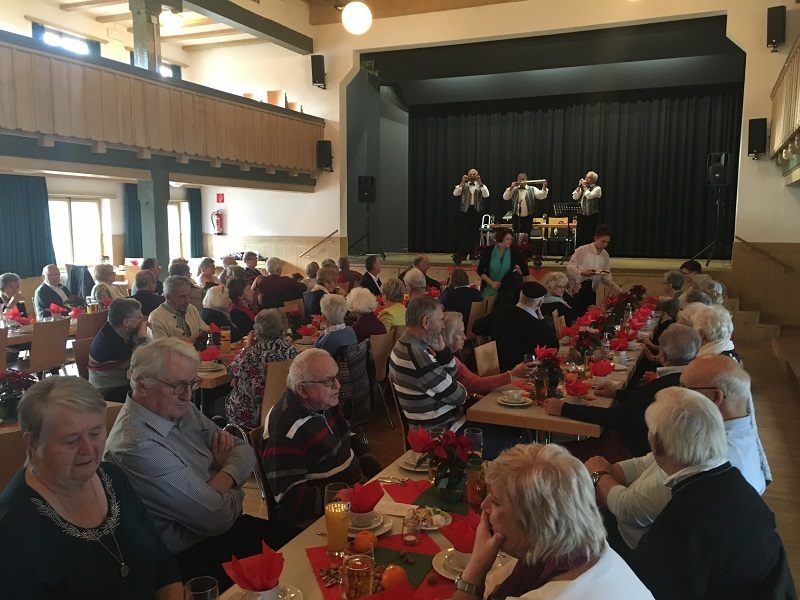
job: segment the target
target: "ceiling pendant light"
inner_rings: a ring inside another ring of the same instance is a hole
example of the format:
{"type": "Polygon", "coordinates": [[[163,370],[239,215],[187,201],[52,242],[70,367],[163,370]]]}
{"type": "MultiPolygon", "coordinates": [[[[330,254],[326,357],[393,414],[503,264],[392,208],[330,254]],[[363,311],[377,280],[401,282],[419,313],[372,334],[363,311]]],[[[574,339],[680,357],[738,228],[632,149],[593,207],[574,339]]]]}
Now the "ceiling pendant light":
{"type": "Polygon", "coordinates": [[[358,1],[350,1],[344,8],[342,14],[342,22],[345,29],[350,33],[354,35],[359,35],[363,34],[370,29],[372,22],[372,15],[370,9],[364,2],[358,1]]]}

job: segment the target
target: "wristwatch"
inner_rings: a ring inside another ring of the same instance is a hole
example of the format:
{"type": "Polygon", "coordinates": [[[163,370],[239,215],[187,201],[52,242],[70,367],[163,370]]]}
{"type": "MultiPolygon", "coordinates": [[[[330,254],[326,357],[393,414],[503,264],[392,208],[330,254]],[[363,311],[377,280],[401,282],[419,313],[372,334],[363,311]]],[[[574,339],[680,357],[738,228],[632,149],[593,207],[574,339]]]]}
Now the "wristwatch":
{"type": "Polygon", "coordinates": [[[609,475],[610,474],[606,471],[596,471],[592,473],[591,474],[591,478],[592,482],[595,487],[597,486],[601,478],[605,475],[609,475]]]}
{"type": "Polygon", "coordinates": [[[455,580],[455,589],[466,593],[479,598],[483,598],[485,587],[486,586],[469,583],[463,580],[460,573],[459,573],[455,580]]]}

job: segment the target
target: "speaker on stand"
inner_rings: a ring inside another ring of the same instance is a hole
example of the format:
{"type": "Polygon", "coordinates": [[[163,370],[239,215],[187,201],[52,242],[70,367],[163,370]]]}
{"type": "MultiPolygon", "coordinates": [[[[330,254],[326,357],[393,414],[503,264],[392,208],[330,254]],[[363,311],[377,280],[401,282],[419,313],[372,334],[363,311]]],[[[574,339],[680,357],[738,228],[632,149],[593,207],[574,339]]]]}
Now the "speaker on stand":
{"type": "Polygon", "coordinates": [[[378,243],[371,237],[371,231],[370,206],[376,202],[376,177],[368,175],[362,175],[358,177],[358,202],[365,204],[366,209],[365,224],[365,233],[360,237],[349,245],[349,250],[363,242],[364,246],[364,255],[375,254],[372,250],[373,245],[377,252],[381,257],[385,259],[386,255],[378,243]]]}
{"type": "Polygon", "coordinates": [[[707,267],[717,251],[722,250],[732,251],[730,247],[720,241],[720,226],[722,211],[722,188],[729,185],[731,177],[730,168],[730,154],[726,152],[717,152],[708,154],[707,161],[707,185],[715,190],[715,205],[716,211],[713,237],[711,242],[690,259],[695,260],[701,257],[707,257],[706,265],[707,267]]]}

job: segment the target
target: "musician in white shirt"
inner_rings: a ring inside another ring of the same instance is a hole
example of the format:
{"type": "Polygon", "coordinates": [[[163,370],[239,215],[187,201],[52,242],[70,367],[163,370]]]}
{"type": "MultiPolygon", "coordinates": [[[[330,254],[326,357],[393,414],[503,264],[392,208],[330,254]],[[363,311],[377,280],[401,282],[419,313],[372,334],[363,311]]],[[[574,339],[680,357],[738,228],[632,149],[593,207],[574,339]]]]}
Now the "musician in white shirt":
{"type": "Polygon", "coordinates": [[[578,185],[572,194],[573,200],[580,202],[581,208],[578,218],[578,235],[580,240],[585,243],[591,243],[593,234],[597,226],[599,214],[599,200],[602,196],[602,188],[596,184],[598,177],[597,173],[593,171],[588,171],[584,178],[580,179],[578,185]]]}
{"type": "Polygon", "coordinates": [[[579,305],[576,309],[580,315],[591,305],[596,304],[596,290],[602,282],[614,288],[615,292],[621,289],[613,280],[610,273],[610,258],[606,248],[611,239],[611,229],[605,225],[600,225],[594,233],[594,239],[592,243],[580,246],[575,251],[566,267],[568,272],[580,279],[581,283],[581,289],[574,297],[579,305]]]}
{"type": "Polygon", "coordinates": [[[467,255],[474,250],[479,236],[478,231],[481,217],[487,205],[485,201],[489,196],[489,191],[486,185],[482,182],[481,177],[476,169],[472,168],[468,170],[467,174],[463,175],[459,184],[454,187],[453,197],[460,197],[461,226],[457,241],[457,250],[464,251],[467,255]]]}
{"type": "Polygon", "coordinates": [[[546,199],[549,192],[546,179],[540,189],[527,183],[527,174],[523,172],[518,175],[516,181],[512,182],[502,195],[503,200],[512,201],[512,207],[513,221],[515,233],[523,233],[530,236],[533,217],[541,217],[544,212],[544,203],[536,201],[546,199]]]}

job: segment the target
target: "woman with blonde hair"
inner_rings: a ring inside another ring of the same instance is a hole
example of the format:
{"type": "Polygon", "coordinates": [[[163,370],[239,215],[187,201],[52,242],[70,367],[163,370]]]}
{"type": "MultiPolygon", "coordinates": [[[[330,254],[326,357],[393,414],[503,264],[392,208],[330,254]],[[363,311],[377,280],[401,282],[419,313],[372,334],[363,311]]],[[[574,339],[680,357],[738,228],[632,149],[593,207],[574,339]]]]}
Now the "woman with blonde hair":
{"type": "Polygon", "coordinates": [[[358,343],[368,338],[372,335],[381,335],[386,333],[386,327],[378,318],[375,313],[377,306],[377,298],[366,288],[356,287],[350,291],[347,297],[347,302],[349,313],[357,320],[351,325],[356,334],[358,343]]]}
{"type": "Polygon", "coordinates": [[[391,278],[382,283],[381,292],[384,302],[384,308],[378,316],[379,320],[383,323],[387,332],[391,331],[393,327],[405,326],[406,322],[405,318],[406,308],[403,303],[406,291],[405,284],[399,279],[395,278],[391,278]]]}
{"type": "Polygon", "coordinates": [[[564,297],[566,291],[569,283],[567,275],[562,272],[558,272],[554,271],[545,276],[541,282],[547,291],[541,306],[541,312],[545,319],[552,318],[553,312],[557,311],[558,315],[564,317],[567,326],[569,326],[573,324],[577,316],[573,308],[564,297]]]}
{"type": "Polygon", "coordinates": [[[208,325],[215,324],[219,327],[229,327],[231,332],[231,341],[237,342],[244,336],[239,329],[231,320],[230,309],[231,300],[228,290],[222,285],[211,287],[207,290],[203,299],[203,308],[200,313],[201,319],[208,325]]]}
{"type": "Polygon", "coordinates": [[[489,463],[486,475],[488,494],[481,505],[482,513],[469,563],[456,580],[455,600],[472,600],[484,598],[484,589],[490,590],[488,600],[512,598],[536,599],[621,598],[628,600],[653,599],[652,595],[622,559],[605,541],[606,532],[596,502],[592,479],[582,463],[562,447],[555,444],[520,444],[502,452],[497,459],[489,463]],[[515,559],[489,573],[501,549],[515,559]]]}
{"type": "Polygon", "coordinates": [[[109,304],[114,300],[128,297],[117,286],[113,285],[116,278],[114,267],[109,264],[99,264],[94,267],[93,276],[96,282],[91,291],[91,298],[101,304],[109,304]]]}

